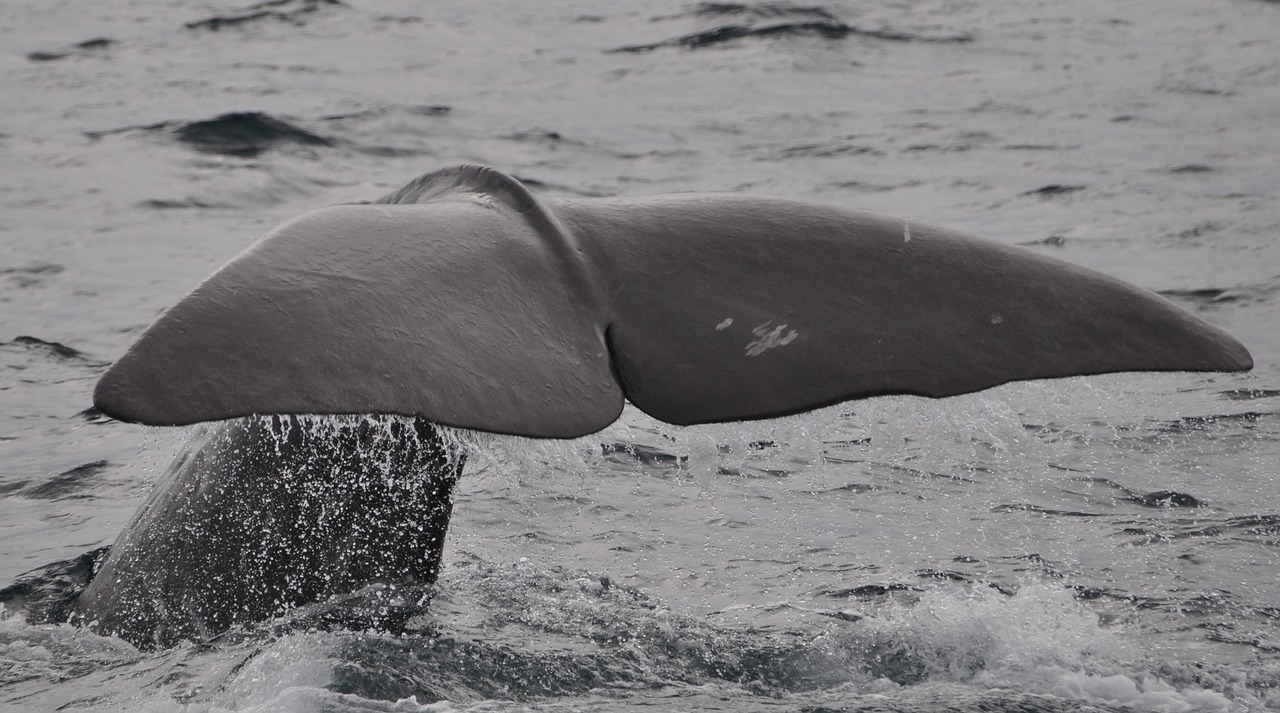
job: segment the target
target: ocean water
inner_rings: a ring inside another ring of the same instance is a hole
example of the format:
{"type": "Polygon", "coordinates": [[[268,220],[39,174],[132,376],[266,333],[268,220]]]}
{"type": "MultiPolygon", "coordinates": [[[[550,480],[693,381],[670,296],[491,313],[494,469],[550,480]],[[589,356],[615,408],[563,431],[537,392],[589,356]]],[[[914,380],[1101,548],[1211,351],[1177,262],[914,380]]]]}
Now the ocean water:
{"type": "Polygon", "coordinates": [[[497,166],[551,197],[724,190],[832,203],[953,227],[1074,261],[1154,290],[1243,340],[1258,362],[1251,375],[1130,374],[1023,383],[947,400],[885,397],[767,422],[676,429],[631,411],[605,432],[567,443],[472,435],[440,581],[432,590],[373,588],[253,628],[155,653],[43,618],[32,604],[12,599],[0,612],[0,710],[287,711],[615,710],[756,711],[1196,711],[1280,709],[1280,38],[1280,5],[1262,0],[1076,0],[706,3],[582,0],[528,2],[7,0],[0,12],[0,573],[0,588],[33,570],[46,588],[71,581],[88,566],[61,565],[110,544],[188,434],[119,424],[89,409],[93,382],[147,324],[212,270],[277,222],[317,206],[376,198],[421,173],[465,161],[497,166]]]}

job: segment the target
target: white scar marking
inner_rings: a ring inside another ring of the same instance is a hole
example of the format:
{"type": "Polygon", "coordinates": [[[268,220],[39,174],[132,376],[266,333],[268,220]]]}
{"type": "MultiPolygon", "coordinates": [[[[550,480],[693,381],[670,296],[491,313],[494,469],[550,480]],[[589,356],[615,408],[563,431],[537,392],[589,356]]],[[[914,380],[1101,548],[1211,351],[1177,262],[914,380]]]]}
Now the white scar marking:
{"type": "Polygon", "coordinates": [[[770,349],[786,345],[798,338],[797,330],[786,331],[787,324],[782,324],[770,329],[771,321],[755,327],[752,331],[757,338],[746,346],[746,355],[752,357],[757,356],[770,349]]]}
{"type": "Polygon", "coordinates": [[[909,242],[911,239],[910,229],[909,222],[904,222],[904,242],[909,242]]]}
{"type": "Polygon", "coordinates": [[[715,327],[716,331],[722,331],[732,325],[733,320],[730,316],[720,323],[715,327]]]}

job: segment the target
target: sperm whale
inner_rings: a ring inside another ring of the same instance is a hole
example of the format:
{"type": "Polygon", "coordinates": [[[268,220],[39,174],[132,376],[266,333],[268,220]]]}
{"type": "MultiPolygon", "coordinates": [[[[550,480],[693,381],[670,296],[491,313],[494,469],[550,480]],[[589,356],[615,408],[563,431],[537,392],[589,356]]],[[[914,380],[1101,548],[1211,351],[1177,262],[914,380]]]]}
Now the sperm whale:
{"type": "Polygon", "coordinates": [[[206,425],[124,532],[74,607],[77,620],[149,646],[208,636],[377,581],[432,582],[439,567],[452,489],[466,459],[441,437],[441,426],[541,438],[576,438],[609,426],[627,401],[656,418],[677,425],[778,417],[857,398],[896,394],[946,397],[1013,381],[1123,371],[1238,371],[1252,368],[1250,353],[1231,336],[1149,292],[1070,263],[937,227],[860,211],[739,194],[688,194],[596,199],[541,199],[515,178],[488,167],[460,166],[426,174],[376,203],[326,207],[288,221],[247,248],[160,317],[101,378],[93,395],[97,409],[120,420],[153,425],[206,425]]]}

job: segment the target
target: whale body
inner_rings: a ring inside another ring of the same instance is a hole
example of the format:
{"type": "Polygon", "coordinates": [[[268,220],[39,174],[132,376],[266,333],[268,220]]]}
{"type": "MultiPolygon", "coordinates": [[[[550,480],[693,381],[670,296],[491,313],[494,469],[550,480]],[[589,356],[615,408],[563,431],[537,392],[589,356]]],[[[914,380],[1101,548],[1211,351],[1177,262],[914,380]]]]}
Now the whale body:
{"type": "Polygon", "coordinates": [[[539,199],[515,178],[486,167],[461,166],[428,174],[375,203],[326,207],[284,223],[230,261],[155,322],[100,380],[93,397],[98,410],[122,420],[162,426],[218,421],[201,435],[124,533],[76,606],[77,618],[134,641],[159,645],[206,636],[376,581],[432,581],[439,566],[452,488],[464,459],[444,445],[436,425],[540,438],[580,437],[610,425],[627,401],[660,420],[679,425],[776,417],[858,398],[894,394],[946,397],[1017,380],[1142,370],[1237,371],[1252,368],[1250,353],[1234,338],[1149,292],[1069,263],[937,227],[860,211],[736,194],[696,194],[600,199],[539,199]],[[374,414],[404,435],[368,452],[356,446],[372,437],[357,425],[325,430],[306,414],[374,414]]]}

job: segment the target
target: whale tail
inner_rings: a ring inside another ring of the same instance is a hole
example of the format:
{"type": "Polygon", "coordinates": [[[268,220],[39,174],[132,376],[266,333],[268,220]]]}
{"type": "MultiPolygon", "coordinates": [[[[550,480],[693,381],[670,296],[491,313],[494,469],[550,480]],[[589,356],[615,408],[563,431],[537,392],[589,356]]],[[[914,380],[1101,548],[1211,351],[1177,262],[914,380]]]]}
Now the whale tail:
{"type": "Polygon", "coordinates": [[[385,413],[419,416],[449,426],[535,437],[575,437],[603,429],[620,414],[625,398],[657,419],[680,424],[773,417],[878,394],[950,396],[1017,380],[1139,370],[1236,371],[1252,368],[1250,353],[1232,337],[1157,296],[1107,276],[1031,252],[891,217],[788,201],[736,195],[678,195],[611,199],[541,200],[515,179],[490,168],[464,166],[427,174],[375,204],[330,206],[278,226],[216,272],[161,317],[100,380],[94,396],[98,409],[119,419],[157,425],[175,425],[255,414],[385,413]]]}

